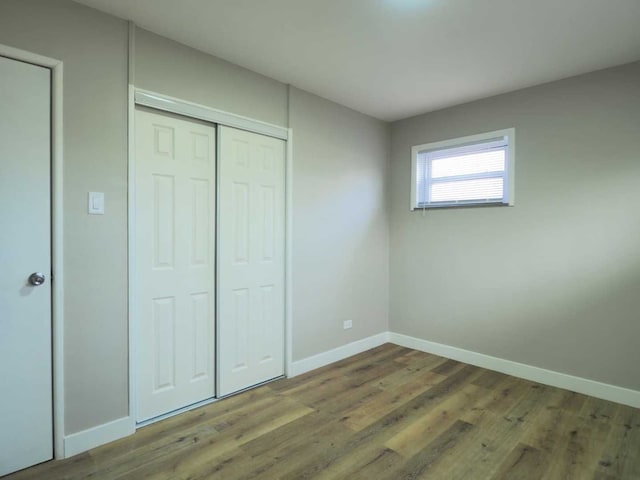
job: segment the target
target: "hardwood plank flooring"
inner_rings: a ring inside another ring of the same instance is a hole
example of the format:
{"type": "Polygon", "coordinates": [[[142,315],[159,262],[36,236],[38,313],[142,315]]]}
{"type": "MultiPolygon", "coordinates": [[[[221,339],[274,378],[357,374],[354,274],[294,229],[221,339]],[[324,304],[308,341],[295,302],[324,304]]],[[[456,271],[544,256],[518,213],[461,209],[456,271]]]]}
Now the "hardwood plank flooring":
{"type": "Polygon", "coordinates": [[[246,480],[250,479],[383,480],[421,479],[466,480],[556,480],[574,479],[613,480],[640,479],[640,410],[550,387],[394,345],[388,344],[292,379],[280,380],[143,428],[134,435],[66,460],[49,462],[8,476],[3,480],[46,479],[114,479],[196,480],[201,479],[246,480]]]}

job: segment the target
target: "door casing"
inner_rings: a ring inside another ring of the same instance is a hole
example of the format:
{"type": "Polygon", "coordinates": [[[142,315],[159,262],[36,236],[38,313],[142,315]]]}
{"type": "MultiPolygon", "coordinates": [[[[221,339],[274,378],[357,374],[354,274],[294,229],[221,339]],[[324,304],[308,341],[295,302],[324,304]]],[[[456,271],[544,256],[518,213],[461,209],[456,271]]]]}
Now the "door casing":
{"type": "Polygon", "coordinates": [[[51,72],[51,216],[51,243],[52,301],[51,320],[52,324],[53,408],[54,459],[65,458],[64,445],[64,349],[64,283],[63,260],[63,61],[0,44],[0,56],[48,68],[51,72]]]}

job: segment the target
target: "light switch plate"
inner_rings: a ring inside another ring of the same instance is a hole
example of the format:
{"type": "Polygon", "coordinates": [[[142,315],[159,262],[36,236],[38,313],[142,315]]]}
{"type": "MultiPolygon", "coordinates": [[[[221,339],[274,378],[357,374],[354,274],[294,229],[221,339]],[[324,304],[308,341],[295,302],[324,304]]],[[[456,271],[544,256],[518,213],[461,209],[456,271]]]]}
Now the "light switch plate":
{"type": "Polygon", "coordinates": [[[105,200],[103,192],[89,192],[88,197],[88,213],[95,215],[100,215],[104,214],[105,208],[105,200]]]}

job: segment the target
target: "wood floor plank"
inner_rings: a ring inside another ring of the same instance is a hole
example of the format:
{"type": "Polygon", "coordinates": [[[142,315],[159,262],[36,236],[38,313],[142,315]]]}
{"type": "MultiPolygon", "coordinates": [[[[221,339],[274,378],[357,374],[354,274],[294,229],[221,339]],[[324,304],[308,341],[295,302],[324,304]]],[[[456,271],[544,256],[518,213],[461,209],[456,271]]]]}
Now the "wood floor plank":
{"type": "Polygon", "coordinates": [[[458,420],[446,430],[436,437],[426,446],[405,462],[397,473],[396,478],[400,478],[408,480],[414,479],[425,478],[428,472],[433,471],[446,452],[455,446],[468,432],[474,428],[471,424],[458,420]]]}
{"type": "Polygon", "coordinates": [[[400,356],[395,357],[394,361],[402,364],[410,368],[415,367],[431,370],[448,361],[449,359],[429,353],[409,349],[405,349],[400,356]]]}
{"type": "Polygon", "coordinates": [[[539,424],[546,424],[546,434],[541,440],[540,446],[543,450],[552,455],[550,459],[550,468],[544,478],[548,479],[561,478],[569,480],[579,480],[593,476],[596,459],[600,458],[610,429],[610,420],[593,419],[590,415],[583,415],[581,411],[558,414],[556,411],[546,419],[540,419],[539,424]]]}
{"type": "MultiPolygon", "coordinates": [[[[206,410],[212,410],[220,415],[204,415],[198,423],[189,424],[189,428],[184,428],[167,433],[154,434],[162,422],[145,427],[141,431],[148,429],[144,436],[154,439],[137,448],[134,455],[127,455],[113,458],[117,461],[105,462],[105,467],[97,471],[106,478],[117,478],[131,474],[140,468],[149,469],[156,463],[160,464],[163,468],[169,468],[172,459],[196,455],[206,445],[216,445],[218,450],[223,453],[238,445],[234,437],[243,434],[243,430],[233,431],[226,435],[222,433],[228,423],[239,423],[245,428],[249,428],[246,422],[240,421],[250,417],[256,426],[260,426],[260,421],[276,409],[281,408],[281,402],[276,396],[254,395],[254,402],[248,402],[238,399],[234,402],[237,408],[230,408],[215,404],[210,405],[206,410]]],[[[101,457],[109,457],[109,445],[96,450],[95,455],[101,457]],[[106,454],[102,449],[107,450],[106,454]]]]}
{"type": "Polygon", "coordinates": [[[356,355],[332,364],[298,376],[291,379],[284,379],[273,382],[268,386],[274,391],[291,393],[308,390],[310,386],[321,384],[332,378],[338,377],[342,377],[347,373],[357,369],[364,365],[389,362],[396,358],[406,354],[412,350],[395,345],[386,344],[368,351],[366,356],[360,355],[356,355]]]}
{"type": "Polygon", "coordinates": [[[509,378],[508,375],[498,372],[487,370],[484,373],[475,380],[474,380],[473,384],[484,388],[493,389],[509,378]]]}
{"type": "Polygon", "coordinates": [[[448,397],[423,415],[414,419],[409,425],[385,442],[386,446],[407,458],[411,457],[420,451],[436,437],[448,429],[459,419],[460,413],[475,398],[484,393],[482,389],[471,384],[463,386],[455,396],[448,397]]]}
{"type": "Polygon", "coordinates": [[[239,479],[270,478],[281,478],[290,472],[304,467],[307,463],[309,458],[309,452],[314,452],[321,448],[325,451],[332,450],[339,456],[343,444],[347,441],[352,432],[339,422],[331,422],[330,418],[320,412],[316,412],[270,433],[242,446],[243,450],[251,457],[252,469],[245,475],[238,477],[239,479]]]}
{"type": "MultiPolygon", "coordinates": [[[[397,383],[395,388],[391,387],[391,382],[380,382],[377,386],[382,389],[376,400],[371,402],[361,403],[353,407],[347,411],[344,417],[345,423],[352,429],[356,431],[363,429],[397,408],[403,403],[414,398],[423,393],[447,377],[434,373],[430,371],[426,371],[421,374],[417,374],[407,377],[403,377],[404,383],[397,383]]],[[[394,383],[399,379],[393,378],[394,383]]]]}
{"type": "Polygon", "coordinates": [[[354,434],[343,446],[339,456],[332,452],[321,452],[311,458],[309,464],[302,468],[291,473],[286,479],[301,479],[312,478],[319,472],[331,467],[342,455],[358,448],[368,442],[383,442],[399,430],[409,424],[413,415],[425,412],[436,405],[444,398],[456,392],[471,378],[477,374],[477,368],[468,366],[458,370],[446,379],[422,394],[409,401],[368,427],[354,434]]]}
{"type": "Polygon", "coordinates": [[[351,480],[369,480],[373,479],[382,480],[394,480],[399,479],[398,472],[406,460],[393,450],[386,448],[379,448],[376,455],[368,461],[362,464],[356,466],[352,466],[346,471],[337,471],[336,478],[341,479],[348,478],[351,480]]]}
{"type": "Polygon", "coordinates": [[[525,444],[518,444],[511,452],[502,464],[497,472],[492,478],[492,480],[538,480],[542,478],[548,466],[546,453],[542,451],[525,444]]]}
{"type": "Polygon", "coordinates": [[[418,366],[412,367],[407,366],[398,370],[391,372],[387,372],[375,379],[375,383],[378,388],[391,391],[398,392],[402,391],[406,393],[413,389],[419,389],[426,384],[432,385],[446,378],[446,376],[435,373],[427,367],[418,366]]]}
{"type": "Polygon", "coordinates": [[[527,381],[407,348],[387,344],[295,378],[279,380],[137,430],[136,434],[66,460],[48,462],[8,476],[2,480],[136,480],[140,479],[161,480],[399,480],[425,478],[431,480],[583,480],[640,480],[640,410],[527,381]]]}
{"type": "MultiPolygon", "coordinates": [[[[640,479],[640,410],[625,406],[617,405],[617,412],[611,416],[611,428],[607,437],[603,442],[604,446],[601,457],[594,470],[600,474],[622,479],[640,479]]],[[[606,407],[609,414],[614,405],[609,402],[605,402],[610,405],[603,405],[601,411],[606,407]]],[[[597,415],[597,419],[603,419],[602,415],[597,415]]]]}
{"type": "Polygon", "coordinates": [[[529,393],[519,398],[505,411],[500,414],[486,410],[476,423],[477,430],[474,435],[469,436],[469,443],[462,443],[463,450],[455,451],[456,455],[462,455],[466,458],[465,462],[456,462],[448,467],[450,471],[450,479],[466,479],[470,478],[489,479],[497,472],[502,462],[514,447],[520,443],[521,439],[536,423],[536,417],[544,410],[552,396],[553,389],[548,388],[525,382],[529,393]]]}
{"type": "Polygon", "coordinates": [[[431,370],[438,374],[445,375],[449,375],[454,372],[462,368],[465,364],[462,363],[455,360],[447,360],[431,370]]]}
{"type": "Polygon", "coordinates": [[[469,423],[476,424],[486,414],[492,418],[496,415],[500,415],[507,411],[529,393],[529,385],[512,377],[507,377],[493,388],[488,390],[491,394],[482,399],[463,413],[461,418],[469,423]]]}
{"type": "Polygon", "coordinates": [[[308,407],[297,406],[287,399],[280,399],[278,404],[270,406],[259,411],[254,411],[250,423],[243,420],[242,425],[232,424],[214,424],[213,428],[219,433],[201,438],[194,438],[192,446],[187,451],[169,452],[162,457],[161,464],[162,468],[158,468],[158,462],[151,462],[126,472],[125,478],[129,475],[157,480],[164,479],[168,471],[171,476],[165,478],[179,478],[186,477],[202,470],[209,471],[212,464],[224,462],[221,457],[225,457],[227,463],[234,463],[238,457],[244,457],[240,447],[250,441],[312,412],[308,407]]]}

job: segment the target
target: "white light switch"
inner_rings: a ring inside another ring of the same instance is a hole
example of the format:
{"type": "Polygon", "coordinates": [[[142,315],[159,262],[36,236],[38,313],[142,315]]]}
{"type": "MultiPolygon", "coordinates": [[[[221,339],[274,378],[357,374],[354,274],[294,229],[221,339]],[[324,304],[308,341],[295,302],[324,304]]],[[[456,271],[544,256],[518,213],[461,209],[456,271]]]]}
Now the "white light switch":
{"type": "Polygon", "coordinates": [[[104,192],[89,192],[88,199],[88,214],[104,214],[104,192]]]}

